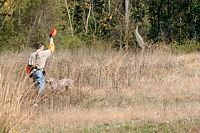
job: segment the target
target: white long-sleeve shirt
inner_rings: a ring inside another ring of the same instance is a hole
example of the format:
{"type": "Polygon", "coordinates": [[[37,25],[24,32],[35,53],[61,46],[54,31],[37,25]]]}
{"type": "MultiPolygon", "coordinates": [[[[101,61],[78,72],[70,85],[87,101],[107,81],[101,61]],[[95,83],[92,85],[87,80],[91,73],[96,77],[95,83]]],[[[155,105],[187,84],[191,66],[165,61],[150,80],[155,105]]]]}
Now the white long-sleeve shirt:
{"type": "Polygon", "coordinates": [[[28,60],[28,64],[30,65],[37,66],[38,69],[43,69],[45,66],[46,61],[48,57],[53,53],[48,49],[49,50],[46,50],[42,51],[38,50],[35,52],[31,53],[28,60]]]}

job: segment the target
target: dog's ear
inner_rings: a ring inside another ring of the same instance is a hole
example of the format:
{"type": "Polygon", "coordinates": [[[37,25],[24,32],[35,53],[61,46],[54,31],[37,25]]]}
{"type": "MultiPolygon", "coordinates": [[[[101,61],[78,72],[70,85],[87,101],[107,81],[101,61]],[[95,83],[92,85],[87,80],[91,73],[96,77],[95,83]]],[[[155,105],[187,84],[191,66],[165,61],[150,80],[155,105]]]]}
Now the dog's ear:
{"type": "Polygon", "coordinates": [[[48,78],[46,78],[46,83],[50,83],[50,79],[48,78]]]}
{"type": "Polygon", "coordinates": [[[47,78],[46,79],[46,83],[51,83],[53,80],[53,78],[49,77],[47,78]]]}

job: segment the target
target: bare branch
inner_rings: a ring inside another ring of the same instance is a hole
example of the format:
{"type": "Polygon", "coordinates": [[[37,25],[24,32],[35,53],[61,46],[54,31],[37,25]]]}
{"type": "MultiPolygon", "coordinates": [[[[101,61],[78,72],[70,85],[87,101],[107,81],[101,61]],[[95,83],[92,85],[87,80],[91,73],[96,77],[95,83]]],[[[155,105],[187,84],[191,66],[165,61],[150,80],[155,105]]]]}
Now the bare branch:
{"type": "Polygon", "coordinates": [[[144,49],[146,44],[144,43],[143,39],[138,32],[138,24],[134,33],[136,37],[138,43],[141,48],[144,49]]]}
{"type": "Polygon", "coordinates": [[[71,31],[72,37],[73,35],[73,28],[70,15],[69,9],[68,5],[67,0],[65,0],[65,3],[67,10],[69,20],[71,31]]]}
{"type": "Polygon", "coordinates": [[[90,2],[89,9],[89,13],[88,13],[86,22],[85,26],[86,34],[88,33],[88,23],[91,11],[92,9],[91,4],[90,2]]]}

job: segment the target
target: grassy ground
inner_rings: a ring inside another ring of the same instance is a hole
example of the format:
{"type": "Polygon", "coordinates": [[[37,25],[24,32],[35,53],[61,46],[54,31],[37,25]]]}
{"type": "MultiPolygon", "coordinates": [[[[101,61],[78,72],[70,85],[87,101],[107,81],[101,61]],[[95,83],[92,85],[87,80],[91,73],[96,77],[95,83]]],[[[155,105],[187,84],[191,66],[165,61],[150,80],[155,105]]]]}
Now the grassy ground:
{"type": "Polygon", "coordinates": [[[200,87],[200,53],[174,55],[169,52],[165,52],[161,50],[150,51],[142,55],[130,52],[118,51],[107,49],[98,50],[91,48],[81,48],[76,50],[56,51],[47,62],[47,77],[52,77],[60,79],[65,77],[75,79],[75,84],[72,93],[60,93],[52,92],[48,83],[46,86],[45,92],[42,97],[36,98],[32,81],[24,72],[29,52],[1,54],[1,71],[2,75],[0,81],[0,104],[2,108],[0,115],[0,121],[1,127],[0,132],[4,130],[8,132],[28,132],[32,133],[61,132],[200,132],[200,107],[199,103],[200,87]],[[36,102],[38,103],[38,107],[32,106],[36,102]]]}

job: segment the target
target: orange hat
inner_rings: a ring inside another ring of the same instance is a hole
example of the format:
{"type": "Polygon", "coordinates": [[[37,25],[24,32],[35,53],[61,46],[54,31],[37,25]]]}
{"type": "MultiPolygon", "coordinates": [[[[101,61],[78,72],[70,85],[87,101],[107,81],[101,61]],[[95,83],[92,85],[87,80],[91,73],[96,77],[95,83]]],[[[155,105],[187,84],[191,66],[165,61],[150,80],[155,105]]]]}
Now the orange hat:
{"type": "Polygon", "coordinates": [[[52,29],[50,33],[51,37],[52,36],[56,35],[56,29],[52,29]]]}

